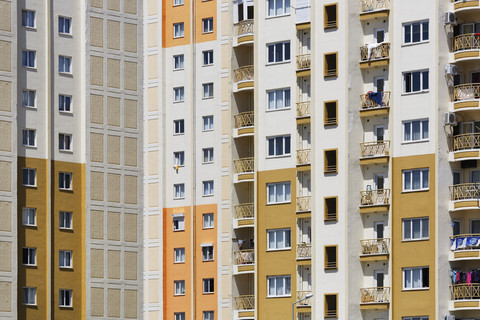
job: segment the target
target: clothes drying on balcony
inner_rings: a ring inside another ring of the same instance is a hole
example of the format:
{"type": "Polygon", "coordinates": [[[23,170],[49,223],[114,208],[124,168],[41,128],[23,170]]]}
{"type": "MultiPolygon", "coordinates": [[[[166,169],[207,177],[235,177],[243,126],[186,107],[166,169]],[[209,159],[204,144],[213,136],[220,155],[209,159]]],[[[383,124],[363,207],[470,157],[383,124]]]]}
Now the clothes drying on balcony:
{"type": "Polygon", "coordinates": [[[465,272],[458,270],[453,269],[455,270],[451,270],[451,276],[452,284],[465,284],[480,283],[480,270],[478,269],[473,269],[473,270],[469,272],[465,272]]]}
{"type": "Polygon", "coordinates": [[[377,43],[365,44],[365,45],[367,48],[367,60],[370,60],[373,49],[374,49],[382,45],[383,43],[382,41],[381,43],[377,43]]]}
{"type": "Polygon", "coordinates": [[[464,237],[459,237],[452,239],[451,240],[451,250],[454,251],[460,249],[467,249],[471,247],[480,247],[480,237],[474,236],[468,236],[464,237]]]}
{"type": "Polygon", "coordinates": [[[373,101],[380,106],[382,106],[383,102],[383,93],[381,92],[377,92],[369,91],[367,94],[367,98],[373,101]]]}

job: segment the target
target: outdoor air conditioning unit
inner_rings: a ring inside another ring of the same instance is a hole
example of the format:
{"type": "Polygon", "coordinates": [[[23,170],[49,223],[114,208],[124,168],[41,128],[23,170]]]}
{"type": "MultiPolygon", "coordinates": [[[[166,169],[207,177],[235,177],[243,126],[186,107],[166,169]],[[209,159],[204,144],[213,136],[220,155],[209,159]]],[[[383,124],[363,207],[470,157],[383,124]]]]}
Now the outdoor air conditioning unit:
{"type": "Polygon", "coordinates": [[[444,115],[444,125],[453,125],[453,126],[457,125],[457,123],[456,114],[451,112],[446,112],[444,115]]]}
{"type": "Polygon", "coordinates": [[[444,320],[455,320],[455,316],[453,315],[446,315],[444,318],[444,320]]]}
{"type": "Polygon", "coordinates": [[[458,70],[456,65],[451,64],[447,64],[445,67],[445,74],[448,75],[453,75],[458,74],[458,70]]]}
{"type": "Polygon", "coordinates": [[[454,13],[452,12],[446,12],[445,15],[444,20],[444,24],[456,25],[456,17],[454,13]]]}

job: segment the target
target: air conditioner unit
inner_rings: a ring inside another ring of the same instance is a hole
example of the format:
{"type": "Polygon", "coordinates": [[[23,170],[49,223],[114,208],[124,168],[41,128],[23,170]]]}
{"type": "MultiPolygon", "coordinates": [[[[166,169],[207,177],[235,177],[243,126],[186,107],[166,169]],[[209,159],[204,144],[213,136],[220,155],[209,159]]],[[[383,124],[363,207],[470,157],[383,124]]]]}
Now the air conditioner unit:
{"type": "Polygon", "coordinates": [[[446,12],[445,15],[444,20],[444,24],[447,24],[456,25],[456,17],[454,13],[452,12],[446,12]]]}
{"type": "Polygon", "coordinates": [[[446,112],[444,115],[444,125],[453,125],[453,126],[457,125],[457,123],[456,114],[451,112],[446,112]]]}
{"type": "Polygon", "coordinates": [[[451,64],[447,64],[445,67],[445,74],[448,75],[453,75],[458,74],[458,70],[456,65],[451,64]]]}
{"type": "Polygon", "coordinates": [[[444,318],[444,320],[455,320],[455,316],[453,315],[446,315],[444,318]]]}

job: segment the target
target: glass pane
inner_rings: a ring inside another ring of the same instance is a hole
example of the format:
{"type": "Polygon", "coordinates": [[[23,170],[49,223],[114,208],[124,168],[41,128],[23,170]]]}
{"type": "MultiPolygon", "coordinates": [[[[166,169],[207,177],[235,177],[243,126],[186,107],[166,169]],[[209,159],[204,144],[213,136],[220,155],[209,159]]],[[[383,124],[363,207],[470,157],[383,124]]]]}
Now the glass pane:
{"type": "Polygon", "coordinates": [[[480,220],[472,220],[471,225],[471,233],[474,234],[479,234],[480,232],[480,220]]]}
{"type": "Polygon", "coordinates": [[[407,122],[405,123],[404,124],[404,141],[410,141],[411,139],[411,123],[407,122]]]}
{"type": "Polygon", "coordinates": [[[275,45],[269,45],[268,48],[268,62],[270,63],[275,62],[275,45]]]}
{"type": "Polygon", "coordinates": [[[282,186],[280,184],[278,187],[277,185],[276,192],[276,202],[283,202],[284,200],[284,191],[282,186]]]}
{"type": "Polygon", "coordinates": [[[427,170],[423,170],[422,173],[422,188],[427,189],[428,189],[429,185],[429,171],[427,170]]]}
{"type": "Polygon", "coordinates": [[[413,92],[421,91],[420,90],[421,86],[420,85],[420,72],[414,72],[412,73],[413,79],[413,92]]]}
{"type": "Polygon", "coordinates": [[[275,201],[275,187],[273,185],[269,185],[271,186],[268,186],[268,202],[270,203],[274,203],[275,201]]]}
{"type": "Polygon", "coordinates": [[[420,229],[420,220],[418,219],[414,219],[413,221],[412,219],[413,235],[413,239],[417,239],[421,238],[420,229]]]}
{"type": "Polygon", "coordinates": [[[285,0],[285,13],[290,13],[290,0],[285,0]]]}
{"type": "Polygon", "coordinates": [[[417,190],[420,189],[421,184],[420,183],[420,172],[419,170],[416,170],[412,171],[412,176],[413,184],[412,188],[413,190],[417,190]]]}
{"type": "Polygon", "coordinates": [[[420,23],[415,23],[412,25],[413,37],[413,42],[419,42],[420,40],[420,23]]]}
{"type": "Polygon", "coordinates": [[[269,244],[268,248],[270,249],[274,249],[276,248],[275,243],[275,232],[273,231],[268,231],[268,238],[269,244]]]}
{"type": "Polygon", "coordinates": [[[429,124],[428,120],[424,120],[423,122],[422,120],[422,139],[428,139],[429,137],[429,124]]]}
{"type": "Polygon", "coordinates": [[[285,247],[291,247],[291,240],[290,235],[291,237],[290,230],[286,230],[285,233],[285,247]]]}
{"type": "Polygon", "coordinates": [[[417,269],[412,269],[413,289],[414,288],[418,288],[422,287],[421,278],[421,270],[416,268],[417,269]]]}
{"type": "Polygon", "coordinates": [[[428,22],[423,22],[422,25],[422,32],[423,38],[422,40],[424,41],[429,39],[429,26],[428,22]]]}
{"type": "Polygon", "coordinates": [[[290,107],[290,89],[287,89],[284,91],[285,95],[285,107],[290,107]]]}
{"type": "Polygon", "coordinates": [[[276,15],[280,15],[283,14],[283,0],[276,0],[276,15]]]}
{"type": "Polygon", "coordinates": [[[411,41],[411,26],[409,25],[405,25],[404,28],[404,42],[406,43],[410,43],[411,41]]]}
{"type": "Polygon", "coordinates": [[[284,234],[283,230],[280,230],[276,232],[276,248],[285,248],[285,241],[284,234]]]}
{"type": "Polygon", "coordinates": [[[283,57],[283,44],[281,43],[275,45],[275,62],[279,62],[284,60],[283,57]]]}
{"type": "Polygon", "coordinates": [[[420,121],[414,121],[412,122],[413,126],[413,139],[411,140],[415,141],[420,140],[420,121]]]}
{"type": "Polygon", "coordinates": [[[286,136],[288,137],[284,137],[285,145],[285,154],[290,154],[291,152],[290,146],[291,146],[290,140],[290,136],[286,136]]]}
{"type": "Polygon", "coordinates": [[[271,110],[275,109],[275,92],[273,91],[269,92],[268,93],[268,109],[271,110]]]}
{"type": "Polygon", "coordinates": [[[404,281],[405,279],[404,287],[406,288],[410,288],[412,287],[411,274],[411,270],[404,270],[404,281]]]}
{"type": "Polygon", "coordinates": [[[291,187],[290,183],[286,183],[285,186],[285,201],[290,201],[291,199],[291,187]]]}
{"type": "Polygon", "coordinates": [[[428,238],[429,236],[429,226],[428,222],[429,222],[428,218],[426,218],[421,220],[422,228],[422,238],[428,238]]]}
{"type": "Polygon", "coordinates": [[[276,97],[276,109],[282,108],[283,106],[283,90],[277,90],[275,91],[276,97]]]}
{"type": "Polygon", "coordinates": [[[284,60],[290,60],[290,42],[287,42],[284,44],[285,58],[284,60]]]}
{"type": "Polygon", "coordinates": [[[284,154],[283,149],[283,137],[276,137],[276,155],[282,155],[284,154]]]}
{"type": "Polygon", "coordinates": [[[411,80],[412,74],[410,73],[405,73],[404,76],[404,89],[406,93],[412,92],[412,78],[411,80]]]}
{"type": "Polygon", "coordinates": [[[405,172],[404,175],[404,190],[411,190],[411,172],[405,172]]]}
{"type": "Polygon", "coordinates": [[[272,138],[268,139],[268,155],[271,156],[275,155],[275,138],[272,138]]]}
{"type": "Polygon", "coordinates": [[[275,0],[269,0],[268,3],[268,14],[269,16],[273,16],[275,13],[275,0]]]}
{"type": "Polygon", "coordinates": [[[424,90],[428,90],[429,88],[429,72],[427,71],[423,71],[422,74],[422,89],[424,90]]]}

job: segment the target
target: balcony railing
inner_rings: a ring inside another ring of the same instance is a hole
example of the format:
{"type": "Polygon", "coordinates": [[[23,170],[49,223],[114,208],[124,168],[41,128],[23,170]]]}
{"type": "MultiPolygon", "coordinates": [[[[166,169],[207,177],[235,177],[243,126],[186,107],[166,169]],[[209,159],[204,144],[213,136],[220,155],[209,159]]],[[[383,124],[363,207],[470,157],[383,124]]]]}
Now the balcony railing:
{"type": "Polygon", "coordinates": [[[453,137],[453,150],[456,151],[474,149],[480,149],[480,133],[469,133],[467,134],[463,134],[457,135],[453,137]]]}
{"type": "Polygon", "coordinates": [[[459,235],[455,235],[450,237],[451,241],[451,250],[453,251],[470,250],[479,250],[480,248],[480,234],[463,234],[459,235]]]}
{"type": "Polygon", "coordinates": [[[389,1],[387,0],[362,0],[362,12],[367,12],[375,10],[384,9],[388,9],[389,7],[389,1]]]}
{"type": "Polygon", "coordinates": [[[384,156],[388,156],[389,154],[390,141],[386,140],[385,141],[381,141],[371,142],[361,143],[361,157],[365,157],[384,156]]]}
{"type": "Polygon", "coordinates": [[[254,310],[255,308],[255,296],[253,295],[244,295],[236,297],[235,298],[235,302],[236,310],[254,310]]]}
{"type": "Polygon", "coordinates": [[[250,112],[246,112],[234,115],[235,124],[235,128],[249,127],[253,127],[254,125],[254,112],[252,111],[248,111],[250,112]]]}
{"type": "Polygon", "coordinates": [[[305,299],[305,298],[313,292],[310,291],[297,291],[296,296],[296,298],[297,302],[299,300],[306,299],[298,303],[299,306],[311,306],[311,298],[305,299]]]}
{"type": "Polygon", "coordinates": [[[254,160],[253,156],[248,158],[244,158],[236,160],[234,160],[234,169],[236,174],[243,173],[253,173],[254,171],[254,160]]]}
{"type": "Polygon", "coordinates": [[[480,183],[463,183],[465,184],[460,184],[454,185],[449,187],[450,191],[450,200],[453,201],[473,199],[480,199],[480,183]]]}
{"type": "Polygon", "coordinates": [[[299,118],[304,117],[308,117],[311,115],[310,106],[311,102],[310,101],[307,101],[303,102],[297,102],[297,117],[299,118]]]}
{"type": "Polygon", "coordinates": [[[300,165],[306,165],[311,163],[311,149],[304,149],[302,150],[297,150],[297,164],[300,165]]]}
{"type": "Polygon", "coordinates": [[[309,54],[304,54],[302,55],[297,55],[297,70],[306,70],[311,68],[311,55],[309,54]]]}
{"type": "Polygon", "coordinates": [[[474,283],[470,283],[472,284],[461,284],[451,285],[450,288],[450,299],[455,301],[458,300],[474,300],[480,299],[480,284],[474,283]]]}
{"type": "Polygon", "coordinates": [[[389,107],[390,96],[390,92],[386,91],[384,92],[375,92],[368,94],[363,94],[359,97],[361,97],[362,105],[362,110],[378,108],[382,108],[389,107]]]}
{"type": "Polygon", "coordinates": [[[297,212],[304,212],[311,211],[311,196],[304,196],[300,197],[297,197],[296,200],[296,208],[297,212]]]}
{"type": "Polygon", "coordinates": [[[236,219],[251,218],[255,217],[254,216],[254,204],[252,203],[245,203],[247,204],[243,204],[235,205],[235,215],[236,219]]]}
{"type": "Polygon", "coordinates": [[[376,303],[389,303],[390,293],[390,287],[375,287],[371,288],[361,288],[361,303],[363,304],[376,303]]]}
{"type": "Polygon", "coordinates": [[[238,68],[234,70],[234,82],[247,81],[253,81],[254,79],[254,66],[252,65],[248,65],[250,66],[246,66],[238,68]]]}
{"type": "Polygon", "coordinates": [[[471,34],[465,34],[459,35],[454,38],[454,51],[469,50],[480,49],[480,38],[478,34],[473,33],[471,34]]]}
{"type": "Polygon", "coordinates": [[[311,254],[312,244],[310,243],[300,243],[302,244],[297,244],[297,259],[311,259],[311,254]]]}
{"type": "Polygon", "coordinates": [[[365,45],[360,48],[361,52],[361,62],[365,62],[375,60],[389,58],[389,55],[390,43],[386,42],[381,42],[383,43],[365,45]]]}
{"type": "Polygon", "coordinates": [[[243,20],[236,25],[237,31],[237,36],[242,36],[250,34],[253,34],[254,30],[254,20],[243,20]]]}
{"type": "Polygon", "coordinates": [[[451,89],[451,102],[467,100],[480,99],[480,83],[472,83],[468,84],[463,84],[455,86],[451,89]]]}
{"type": "Polygon", "coordinates": [[[247,250],[243,250],[235,251],[234,253],[235,265],[239,265],[254,264],[254,250],[252,249],[245,249],[247,250]]]}
{"type": "Polygon", "coordinates": [[[379,189],[377,190],[373,190],[361,191],[361,205],[363,206],[384,205],[390,204],[389,203],[390,189],[379,189]]]}
{"type": "Polygon", "coordinates": [[[389,249],[390,239],[386,238],[382,238],[380,239],[375,239],[361,240],[362,254],[363,255],[380,255],[387,254],[389,253],[389,249]]]}

